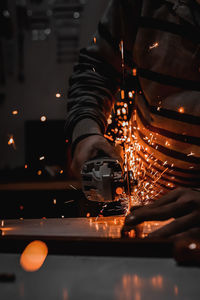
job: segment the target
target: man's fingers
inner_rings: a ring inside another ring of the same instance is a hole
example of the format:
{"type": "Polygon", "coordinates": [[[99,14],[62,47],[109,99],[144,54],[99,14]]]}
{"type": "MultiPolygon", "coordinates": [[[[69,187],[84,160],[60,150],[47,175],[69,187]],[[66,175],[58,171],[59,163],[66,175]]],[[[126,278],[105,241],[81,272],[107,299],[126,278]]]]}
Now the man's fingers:
{"type": "Polygon", "coordinates": [[[177,202],[170,203],[166,205],[164,205],[160,207],[152,207],[152,205],[142,207],[135,210],[133,209],[131,213],[126,217],[124,226],[123,231],[128,231],[133,227],[142,222],[147,221],[159,220],[161,221],[166,220],[172,217],[177,218],[181,216],[183,216],[193,211],[194,207],[192,202],[187,202],[175,201],[177,202]]]}
{"type": "Polygon", "coordinates": [[[168,237],[181,233],[188,230],[193,227],[197,227],[200,226],[200,213],[198,212],[194,212],[176,219],[167,225],[157,230],[150,234],[149,233],[149,238],[160,237],[158,238],[168,237]]]}

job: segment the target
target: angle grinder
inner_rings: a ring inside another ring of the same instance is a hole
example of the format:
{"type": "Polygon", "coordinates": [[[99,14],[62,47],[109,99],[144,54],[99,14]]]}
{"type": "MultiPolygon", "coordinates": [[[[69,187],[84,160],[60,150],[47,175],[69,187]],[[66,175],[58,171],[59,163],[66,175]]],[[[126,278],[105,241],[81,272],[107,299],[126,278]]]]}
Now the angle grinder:
{"type": "Polygon", "coordinates": [[[108,202],[112,202],[119,201],[123,196],[123,194],[132,194],[133,189],[136,184],[137,186],[137,181],[135,180],[131,171],[126,172],[125,173],[118,160],[107,157],[101,157],[85,162],[81,170],[82,182],[82,189],[87,199],[91,201],[107,203],[108,202]]]}

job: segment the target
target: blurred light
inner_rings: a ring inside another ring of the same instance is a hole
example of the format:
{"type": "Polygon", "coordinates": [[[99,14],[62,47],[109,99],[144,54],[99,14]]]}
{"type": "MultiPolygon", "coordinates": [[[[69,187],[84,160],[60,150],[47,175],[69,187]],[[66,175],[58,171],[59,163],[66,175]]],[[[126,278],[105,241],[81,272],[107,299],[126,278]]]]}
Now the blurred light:
{"type": "Polygon", "coordinates": [[[26,163],[24,167],[26,170],[28,166],[27,165],[26,163]]]}
{"type": "Polygon", "coordinates": [[[46,244],[44,242],[37,240],[36,240],[27,245],[20,257],[20,264],[23,269],[28,272],[33,272],[39,270],[43,264],[45,260],[48,253],[48,249],[46,244]]]}
{"type": "Polygon", "coordinates": [[[9,16],[10,18],[10,12],[8,10],[4,10],[2,14],[3,14],[3,16],[8,18],[9,16]]]}
{"type": "Polygon", "coordinates": [[[56,93],[56,98],[60,98],[61,96],[61,94],[60,93],[56,93]]]}
{"type": "Polygon", "coordinates": [[[15,149],[16,149],[15,144],[15,139],[14,141],[13,135],[10,135],[8,142],[8,145],[11,146],[11,144],[14,148],[15,149]]]}
{"type": "Polygon", "coordinates": [[[178,110],[179,113],[184,113],[185,109],[184,111],[184,107],[180,107],[178,110]]]}
{"type": "Polygon", "coordinates": [[[96,45],[96,37],[94,37],[93,40],[96,45]]]}
{"type": "Polygon", "coordinates": [[[197,244],[196,243],[193,243],[189,244],[188,248],[191,250],[193,250],[197,248],[197,244]]]}
{"type": "Polygon", "coordinates": [[[133,68],[132,72],[133,76],[136,76],[137,74],[137,69],[135,68],[133,68]]]}
{"type": "Polygon", "coordinates": [[[60,170],[60,174],[63,174],[64,171],[62,170],[60,170]]]}
{"type": "Polygon", "coordinates": [[[45,156],[41,156],[39,159],[40,161],[45,159],[45,156]]]}
{"type": "Polygon", "coordinates": [[[47,118],[45,118],[47,117],[43,115],[44,116],[41,116],[40,120],[42,121],[40,122],[45,122],[47,118]]]}
{"type": "Polygon", "coordinates": [[[178,288],[175,284],[174,289],[174,294],[177,295],[178,295],[178,288]]]}
{"type": "Polygon", "coordinates": [[[88,218],[90,217],[90,213],[88,212],[86,215],[87,219],[88,218]]]}
{"type": "Polygon", "coordinates": [[[19,113],[18,110],[13,110],[12,113],[12,115],[17,115],[19,113]]]}
{"type": "Polygon", "coordinates": [[[125,98],[125,94],[124,90],[121,90],[121,99],[124,99],[125,98]]]}
{"type": "Polygon", "coordinates": [[[38,174],[40,176],[42,173],[41,169],[40,171],[39,169],[37,172],[37,176],[38,174]]]}
{"type": "Polygon", "coordinates": [[[55,199],[53,199],[53,204],[56,204],[57,200],[55,199]]]}
{"type": "Polygon", "coordinates": [[[116,194],[120,195],[121,194],[123,193],[123,188],[121,187],[117,187],[116,190],[116,194]]]}
{"type": "Polygon", "coordinates": [[[153,48],[157,48],[159,45],[158,41],[157,43],[156,41],[155,43],[150,46],[149,45],[149,50],[152,50],[153,48]]]}

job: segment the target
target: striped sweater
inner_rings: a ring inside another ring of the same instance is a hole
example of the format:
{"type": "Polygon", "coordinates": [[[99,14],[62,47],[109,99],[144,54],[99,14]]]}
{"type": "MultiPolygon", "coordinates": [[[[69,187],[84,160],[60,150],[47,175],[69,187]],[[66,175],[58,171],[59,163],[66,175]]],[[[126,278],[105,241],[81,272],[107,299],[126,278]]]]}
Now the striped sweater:
{"type": "MultiPolygon", "coordinates": [[[[145,165],[151,164],[152,157],[158,161],[154,168],[161,172],[167,168],[160,181],[160,185],[168,190],[177,186],[200,187],[200,5],[194,0],[142,0],[112,0],[100,22],[94,39],[88,47],[80,51],[79,63],[75,65],[73,74],[70,79],[70,86],[68,96],[68,112],[66,124],[66,132],[69,139],[73,142],[86,134],[104,132],[107,126],[107,120],[113,106],[116,94],[125,79],[132,77],[134,67],[137,71],[137,78],[138,92],[135,99],[136,107],[137,137],[148,153],[141,151],[139,154],[145,165]],[[124,43],[124,49],[125,69],[122,71],[121,56],[119,45],[122,39],[124,43]],[[149,146],[148,141],[153,134],[155,142],[149,146]],[[151,154],[150,160],[146,161],[145,154],[151,154]]],[[[132,81],[135,85],[135,77],[132,81]]]]}

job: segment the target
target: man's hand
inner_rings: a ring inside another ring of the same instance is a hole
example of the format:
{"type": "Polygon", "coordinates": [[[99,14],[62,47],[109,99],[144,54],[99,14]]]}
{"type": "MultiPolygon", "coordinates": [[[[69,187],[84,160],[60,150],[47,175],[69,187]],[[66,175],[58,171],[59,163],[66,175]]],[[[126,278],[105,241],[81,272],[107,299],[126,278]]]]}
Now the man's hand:
{"type": "Polygon", "coordinates": [[[80,172],[84,163],[85,162],[94,158],[98,156],[105,156],[113,158],[122,161],[121,157],[120,156],[117,152],[115,148],[112,146],[110,144],[103,136],[97,135],[87,137],[78,143],[75,149],[74,156],[72,162],[71,168],[74,174],[77,178],[80,178],[80,172]]]}
{"type": "Polygon", "coordinates": [[[136,209],[132,208],[130,214],[126,217],[124,226],[122,230],[122,235],[131,230],[135,228],[137,224],[146,221],[157,221],[166,220],[171,218],[175,218],[175,220],[163,227],[155,231],[149,235],[149,237],[170,238],[174,239],[178,237],[182,238],[187,237],[191,235],[195,235],[196,237],[200,237],[200,191],[192,189],[186,188],[178,188],[170,192],[152,204],[142,207],[136,209]]]}

